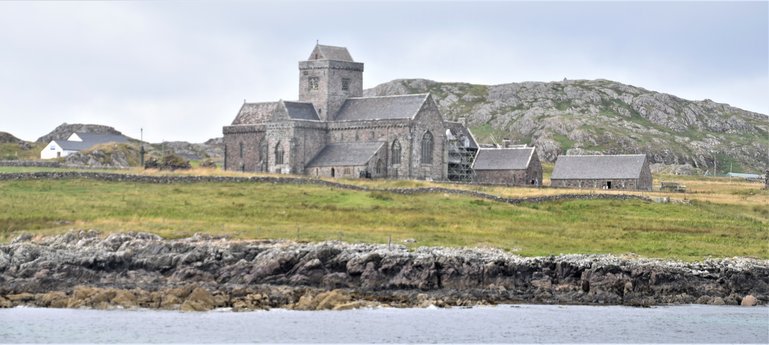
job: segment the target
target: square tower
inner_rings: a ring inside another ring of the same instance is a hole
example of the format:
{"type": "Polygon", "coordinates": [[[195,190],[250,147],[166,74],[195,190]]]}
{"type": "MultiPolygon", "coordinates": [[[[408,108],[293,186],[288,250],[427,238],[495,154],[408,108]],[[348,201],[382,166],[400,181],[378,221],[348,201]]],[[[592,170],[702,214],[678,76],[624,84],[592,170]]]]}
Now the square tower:
{"type": "Polygon", "coordinates": [[[311,102],[315,107],[321,121],[332,121],[346,99],[350,97],[362,97],[362,81],[363,63],[354,62],[347,49],[343,47],[326,46],[317,44],[313,50],[308,60],[299,62],[300,77],[299,88],[299,102],[311,102]]]}

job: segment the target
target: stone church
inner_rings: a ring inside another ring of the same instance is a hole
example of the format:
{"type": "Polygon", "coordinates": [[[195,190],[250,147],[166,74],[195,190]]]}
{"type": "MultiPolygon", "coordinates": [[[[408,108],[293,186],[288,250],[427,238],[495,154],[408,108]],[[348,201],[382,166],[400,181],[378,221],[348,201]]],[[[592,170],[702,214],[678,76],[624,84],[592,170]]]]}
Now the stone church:
{"type": "Polygon", "coordinates": [[[232,123],[223,128],[225,149],[224,169],[237,171],[300,174],[321,177],[356,177],[446,180],[461,180],[467,176],[450,174],[449,165],[455,171],[469,171],[477,146],[464,125],[454,122],[445,122],[431,94],[419,94],[378,97],[363,97],[362,75],[364,64],[354,61],[346,48],[322,45],[316,45],[307,60],[299,62],[299,90],[298,101],[287,101],[244,103],[232,123]]]}

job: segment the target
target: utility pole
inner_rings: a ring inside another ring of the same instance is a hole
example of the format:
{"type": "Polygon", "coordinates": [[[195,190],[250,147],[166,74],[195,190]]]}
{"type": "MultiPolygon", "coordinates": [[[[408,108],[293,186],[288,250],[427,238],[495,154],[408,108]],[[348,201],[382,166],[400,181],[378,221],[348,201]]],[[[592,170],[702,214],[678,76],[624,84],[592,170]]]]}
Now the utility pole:
{"type": "Polygon", "coordinates": [[[140,156],[140,165],[143,169],[145,165],[144,159],[145,157],[145,152],[146,152],[143,145],[143,128],[140,128],[140,152],[139,150],[140,156]]]}

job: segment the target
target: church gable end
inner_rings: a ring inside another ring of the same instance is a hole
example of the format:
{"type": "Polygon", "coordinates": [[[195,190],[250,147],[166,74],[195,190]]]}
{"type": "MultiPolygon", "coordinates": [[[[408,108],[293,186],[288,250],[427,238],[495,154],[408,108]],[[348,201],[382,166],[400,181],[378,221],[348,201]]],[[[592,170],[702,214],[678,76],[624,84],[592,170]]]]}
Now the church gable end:
{"type": "Polygon", "coordinates": [[[232,123],[232,125],[242,125],[255,124],[267,122],[271,119],[278,102],[261,102],[259,103],[244,103],[232,123]]]}

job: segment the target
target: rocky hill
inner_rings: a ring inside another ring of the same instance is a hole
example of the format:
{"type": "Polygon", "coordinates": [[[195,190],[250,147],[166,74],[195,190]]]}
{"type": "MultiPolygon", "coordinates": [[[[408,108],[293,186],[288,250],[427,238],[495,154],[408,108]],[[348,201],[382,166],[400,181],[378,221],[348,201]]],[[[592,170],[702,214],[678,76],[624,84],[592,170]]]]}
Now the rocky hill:
{"type": "MultiPolygon", "coordinates": [[[[139,153],[140,141],[130,138],[129,143],[118,145],[106,146],[102,145],[84,152],[66,156],[65,163],[69,164],[96,167],[118,167],[122,168],[139,165],[139,153]]],[[[222,138],[213,138],[204,143],[172,142],[166,142],[153,144],[147,143],[145,147],[147,157],[159,157],[167,153],[173,153],[190,160],[201,160],[209,158],[218,163],[223,162],[223,145],[222,138]]],[[[74,132],[80,132],[104,134],[123,134],[119,131],[108,126],[93,124],[70,124],[64,123],[49,133],[37,139],[37,143],[46,144],[53,140],[65,140],[74,132]]],[[[9,142],[16,138],[11,135],[0,132],[0,143],[9,142]]]]}
{"type": "Polygon", "coordinates": [[[505,137],[516,143],[524,143],[536,146],[540,158],[552,162],[560,154],[608,153],[647,153],[654,163],[661,163],[674,170],[712,171],[715,159],[719,172],[760,172],[769,165],[767,154],[769,150],[769,117],[709,100],[691,101],[671,95],[606,80],[565,80],[561,82],[526,82],[487,86],[462,83],[442,83],[420,79],[392,81],[364,91],[366,96],[379,96],[431,92],[447,120],[457,120],[464,117],[475,136],[482,143],[500,142],[505,137]]]}
{"type": "Polygon", "coordinates": [[[0,144],[9,144],[7,143],[14,144],[19,144],[24,142],[23,140],[19,139],[13,135],[9,133],[5,132],[0,132],[0,144]]]}
{"type": "Polygon", "coordinates": [[[202,143],[192,143],[181,141],[165,142],[157,144],[153,144],[151,149],[159,152],[163,151],[168,152],[172,152],[188,160],[200,160],[209,158],[216,162],[220,163],[223,162],[223,156],[224,146],[222,138],[214,138],[202,143]]]}
{"type": "Polygon", "coordinates": [[[109,126],[90,124],[70,124],[64,123],[57,127],[51,132],[37,139],[37,142],[44,143],[48,143],[53,140],[66,140],[74,132],[79,132],[101,134],[109,134],[122,135],[122,133],[109,126]]]}

